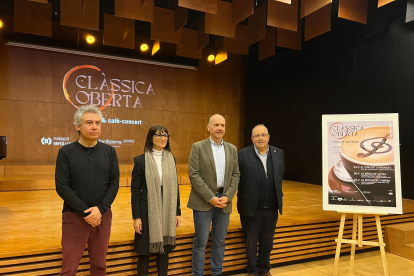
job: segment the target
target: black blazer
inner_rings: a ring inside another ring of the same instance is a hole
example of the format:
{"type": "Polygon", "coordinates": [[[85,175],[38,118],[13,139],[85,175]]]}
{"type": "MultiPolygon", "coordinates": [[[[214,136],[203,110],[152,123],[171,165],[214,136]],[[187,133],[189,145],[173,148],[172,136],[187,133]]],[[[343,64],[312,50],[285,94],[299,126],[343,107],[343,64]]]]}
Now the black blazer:
{"type": "MultiPolygon", "coordinates": [[[[258,171],[256,166],[254,145],[244,148],[238,152],[238,158],[240,174],[240,180],[238,188],[237,201],[237,209],[240,215],[248,217],[251,217],[255,215],[257,209],[260,191],[260,187],[258,171]]],[[[284,152],[279,148],[269,145],[269,149],[273,164],[274,180],[277,196],[279,213],[282,214],[283,199],[282,184],[285,169],[284,156],[284,152]]]]}
{"type": "MultiPolygon", "coordinates": [[[[140,218],[142,217],[141,210],[141,206],[140,205],[141,201],[147,201],[147,196],[148,192],[146,183],[145,172],[145,154],[143,154],[134,158],[134,167],[132,172],[131,189],[131,203],[133,219],[140,218]]],[[[177,213],[176,211],[177,216],[181,216],[180,197],[179,190],[178,186],[177,199],[177,213]]],[[[178,178],[177,181],[178,183],[178,178]]]]}

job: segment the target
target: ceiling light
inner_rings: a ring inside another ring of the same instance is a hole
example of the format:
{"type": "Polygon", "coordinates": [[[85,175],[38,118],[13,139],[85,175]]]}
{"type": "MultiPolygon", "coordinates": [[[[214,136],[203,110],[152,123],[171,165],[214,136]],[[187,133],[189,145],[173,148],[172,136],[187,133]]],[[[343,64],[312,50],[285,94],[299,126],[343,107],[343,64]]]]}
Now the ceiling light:
{"type": "Polygon", "coordinates": [[[91,35],[88,35],[86,39],[87,43],[92,44],[95,42],[95,37],[91,35]]]}
{"type": "Polygon", "coordinates": [[[215,60],[215,56],[212,54],[210,54],[207,59],[209,59],[207,60],[211,62],[215,60]]]}
{"type": "Polygon", "coordinates": [[[2,20],[0,20],[0,28],[4,27],[2,26],[4,25],[2,20]]]}
{"type": "Polygon", "coordinates": [[[147,51],[149,47],[147,44],[143,43],[143,45],[142,43],[140,47],[141,51],[147,51]]]}

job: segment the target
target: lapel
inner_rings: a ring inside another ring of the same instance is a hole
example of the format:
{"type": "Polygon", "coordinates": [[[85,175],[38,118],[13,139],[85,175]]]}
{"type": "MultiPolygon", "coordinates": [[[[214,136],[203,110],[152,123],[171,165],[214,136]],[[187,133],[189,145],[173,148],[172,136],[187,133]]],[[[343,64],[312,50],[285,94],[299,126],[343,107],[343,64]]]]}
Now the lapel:
{"type": "Polygon", "coordinates": [[[258,171],[257,169],[255,157],[256,155],[254,148],[254,145],[251,145],[248,149],[247,156],[248,154],[248,158],[251,164],[251,167],[254,168],[254,171],[258,182],[260,183],[259,177],[258,175],[258,171]]]}
{"type": "Polygon", "coordinates": [[[277,169],[278,162],[280,161],[278,157],[277,159],[277,149],[274,147],[269,145],[269,149],[272,160],[273,166],[274,179],[275,183],[276,183],[277,169]]]}
{"type": "Polygon", "coordinates": [[[206,150],[210,160],[215,174],[217,174],[215,166],[214,158],[211,146],[211,143],[210,138],[207,138],[205,141],[205,150],[206,150]]]}
{"type": "Polygon", "coordinates": [[[226,186],[226,183],[229,181],[226,181],[229,176],[231,176],[231,173],[227,170],[229,170],[230,154],[229,148],[226,143],[226,142],[223,141],[223,144],[225,152],[225,179],[224,186],[226,186]]]}

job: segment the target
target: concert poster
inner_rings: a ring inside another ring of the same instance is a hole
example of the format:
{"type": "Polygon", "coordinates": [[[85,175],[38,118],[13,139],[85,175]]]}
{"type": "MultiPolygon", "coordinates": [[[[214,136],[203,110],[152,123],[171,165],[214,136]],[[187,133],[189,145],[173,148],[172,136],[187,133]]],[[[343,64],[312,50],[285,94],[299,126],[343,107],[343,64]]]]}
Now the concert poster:
{"type": "Polygon", "coordinates": [[[402,214],[402,204],[400,171],[398,114],[357,114],[355,115],[323,115],[322,121],[323,153],[323,210],[358,212],[402,214]]]}

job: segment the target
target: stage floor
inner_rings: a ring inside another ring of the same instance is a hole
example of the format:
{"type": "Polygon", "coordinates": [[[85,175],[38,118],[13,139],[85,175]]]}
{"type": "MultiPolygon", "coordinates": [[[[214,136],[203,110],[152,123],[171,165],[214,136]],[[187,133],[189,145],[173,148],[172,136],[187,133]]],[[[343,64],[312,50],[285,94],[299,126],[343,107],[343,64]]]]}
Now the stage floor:
{"type": "MultiPolygon", "coordinates": [[[[43,253],[60,251],[61,229],[61,211],[63,202],[54,190],[39,190],[35,191],[0,192],[0,258],[29,255],[43,253]]],[[[283,185],[284,197],[284,214],[279,218],[278,227],[320,223],[327,222],[339,222],[340,216],[337,212],[322,211],[322,190],[321,186],[288,181],[284,181],[283,185]]],[[[113,218],[112,232],[110,240],[111,245],[128,243],[133,241],[134,233],[130,202],[130,187],[121,187],[115,201],[112,206],[113,218]]],[[[180,185],[182,213],[182,224],[177,231],[177,236],[192,236],[194,232],[192,210],[186,207],[190,189],[190,185],[180,185]]],[[[241,228],[239,217],[236,207],[236,197],[233,203],[233,212],[231,216],[229,230],[241,228]]],[[[414,201],[403,199],[403,213],[414,213],[414,201]]]]}

